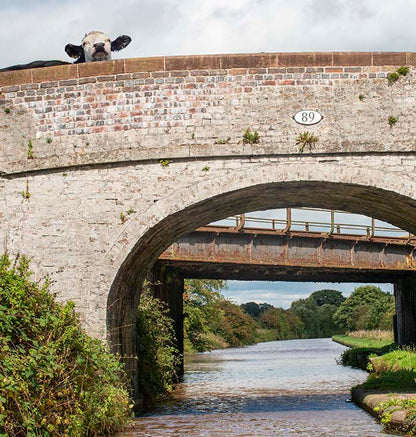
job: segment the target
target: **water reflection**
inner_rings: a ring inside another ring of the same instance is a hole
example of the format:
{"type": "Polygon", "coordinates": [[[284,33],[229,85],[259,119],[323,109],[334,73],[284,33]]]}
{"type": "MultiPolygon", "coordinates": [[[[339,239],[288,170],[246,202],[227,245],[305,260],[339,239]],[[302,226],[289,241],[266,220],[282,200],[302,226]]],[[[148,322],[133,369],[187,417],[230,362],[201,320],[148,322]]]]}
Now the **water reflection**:
{"type": "Polygon", "coordinates": [[[159,406],[136,420],[133,430],[123,433],[123,437],[132,436],[297,436],[386,436],[381,427],[375,420],[353,404],[346,402],[351,386],[363,381],[366,377],[365,372],[336,365],[335,361],[344,348],[328,339],[319,339],[264,343],[249,347],[224,350],[192,356],[186,364],[185,381],[177,387],[171,400],[159,406]]]}

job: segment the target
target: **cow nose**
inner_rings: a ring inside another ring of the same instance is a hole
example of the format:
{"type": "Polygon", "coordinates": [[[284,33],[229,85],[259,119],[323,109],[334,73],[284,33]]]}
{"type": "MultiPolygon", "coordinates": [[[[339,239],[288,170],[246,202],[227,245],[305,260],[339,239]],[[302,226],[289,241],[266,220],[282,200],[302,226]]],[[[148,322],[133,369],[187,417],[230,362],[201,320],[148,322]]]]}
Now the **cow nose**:
{"type": "Polygon", "coordinates": [[[100,49],[98,50],[103,49],[104,49],[104,43],[100,42],[102,43],[95,43],[94,46],[95,49],[100,49]]]}

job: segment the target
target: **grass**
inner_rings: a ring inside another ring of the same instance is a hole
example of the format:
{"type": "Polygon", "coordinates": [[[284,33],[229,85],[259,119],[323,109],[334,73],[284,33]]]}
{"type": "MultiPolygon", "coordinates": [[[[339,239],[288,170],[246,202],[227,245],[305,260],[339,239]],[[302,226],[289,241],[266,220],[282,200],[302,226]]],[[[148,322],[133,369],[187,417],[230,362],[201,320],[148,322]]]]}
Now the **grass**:
{"type": "Polygon", "coordinates": [[[416,374],[416,370],[407,370],[403,369],[398,371],[391,371],[383,372],[379,374],[373,373],[370,374],[367,381],[360,385],[360,387],[369,390],[391,391],[396,392],[411,392],[416,391],[416,385],[415,380],[416,374]]]}
{"type": "Polygon", "coordinates": [[[350,337],[359,338],[373,339],[382,340],[387,340],[391,342],[395,341],[394,340],[394,336],[392,331],[378,330],[356,330],[358,331],[348,332],[346,335],[350,337]]]}
{"type": "Polygon", "coordinates": [[[365,370],[367,370],[371,356],[376,356],[386,354],[396,347],[392,339],[392,335],[390,332],[382,331],[357,331],[346,334],[348,335],[334,335],[331,340],[351,348],[344,351],[339,359],[339,363],[343,365],[347,365],[365,370]]]}
{"type": "Polygon", "coordinates": [[[388,428],[397,428],[397,423],[392,423],[392,414],[398,410],[406,410],[406,420],[399,425],[401,431],[409,433],[408,435],[416,435],[416,396],[409,399],[399,399],[394,394],[416,392],[416,349],[399,347],[393,343],[391,333],[380,331],[359,331],[344,335],[334,336],[332,340],[353,348],[345,351],[342,355],[340,360],[341,364],[364,368],[370,372],[367,381],[358,386],[354,387],[370,391],[376,391],[393,394],[392,398],[377,405],[374,409],[380,416],[382,423],[388,428]]]}
{"type": "Polygon", "coordinates": [[[396,372],[402,370],[409,370],[416,371],[416,350],[409,348],[404,349],[400,349],[394,350],[388,353],[381,356],[370,357],[371,365],[371,371],[377,374],[381,374],[383,372],[392,371],[396,372]]]}
{"type": "Polygon", "coordinates": [[[363,337],[358,336],[358,337],[351,335],[353,333],[349,333],[349,335],[336,335],[332,337],[332,340],[336,342],[352,348],[364,348],[380,350],[389,346],[393,347],[395,342],[391,339],[383,339],[363,337]]]}

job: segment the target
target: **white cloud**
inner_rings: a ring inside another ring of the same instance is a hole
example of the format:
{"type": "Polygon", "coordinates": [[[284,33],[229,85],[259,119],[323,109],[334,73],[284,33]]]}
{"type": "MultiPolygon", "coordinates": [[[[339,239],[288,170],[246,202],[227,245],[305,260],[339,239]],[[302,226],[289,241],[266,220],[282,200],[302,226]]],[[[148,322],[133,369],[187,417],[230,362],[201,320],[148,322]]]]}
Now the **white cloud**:
{"type": "MultiPolygon", "coordinates": [[[[250,52],[301,51],[416,51],[416,27],[413,20],[416,15],[416,2],[409,0],[397,0],[393,2],[373,0],[236,0],[124,0],[116,2],[112,0],[91,0],[87,2],[79,0],[3,0],[0,4],[0,36],[2,55],[0,67],[18,63],[24,63],[37,59],[58,59],[70,61],[63,49],[67,43],[78,44],[85,32],[92,30],[102,30],[114,38],[121,34],[132,36],[132,43],[113,58],[127,58],[164,55],[250,52]]],[[[251,300],[266,301],[278,306],[289,306],[291,300],[305,296],[320,288],[336,288],[346,293],[350,292],[355,284],[268,283],[250,284],[248,288],[239,282],[235,286],[233,280],[227,293],[239,302],[251,300]]],[[[284,213],[273,211],[258,213],[266,217],[284,213]]],[[[298,219],[311,220],[309,213],[303,213],[298,219]]],[[[355,220],[361,223],[368,220],[356,215],[355,220]]]]}
{"type": "Polygon", "coordinates": [[[69,60],[63,50],[66,42],[79,43],[85,31],[102,30],[114,38],[121,34],[129,34],[133,40],[129,47],[115,57],[134,57],[163,55],[279,51],[372,51],[414,51],[416,46],[416,27],[413,22],[416,14],[416,2],[409,0],[397,0],[393,2],[382,2],[374,0],[279,0],[125,0],[117,2],[106,0],[92,0],[88,2],[77,0],[23,0],[7,1],[3,0],[0,5],[0,39],[2,47],[2,66],[39,59],[56,59],[69,60]]]}

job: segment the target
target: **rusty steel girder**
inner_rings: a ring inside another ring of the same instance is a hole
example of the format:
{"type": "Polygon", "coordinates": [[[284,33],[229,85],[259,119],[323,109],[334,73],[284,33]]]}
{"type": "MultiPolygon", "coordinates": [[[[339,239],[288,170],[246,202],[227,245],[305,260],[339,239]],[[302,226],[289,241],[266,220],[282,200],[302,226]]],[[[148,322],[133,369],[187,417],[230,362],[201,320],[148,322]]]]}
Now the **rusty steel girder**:
{"type": "Polygon", "coordinates": [[[332,272],[336,278],[338,269],[344,276],[354,272],[359,276],[366,272],[376,281],[378,277],[386,278],[403,273],[416,273],[415,244],[406,238],[366,237],[342,234],[302,232],[295,231],[283,232],[261,229],[235,229],[218,226],[209,226],[200,228],[181,238],[161,254],[158,260],[171,264],[176,264],[186,271],[186,264],[198,266],[199,276],[203,275],[204,264],[212,270],[214,265],[221,266],[239,266],[247,270],[256,268],[264,270],[269,267],[282,272],[304,271],[313,270],[318,277],[319,271],[332,272]]]}

